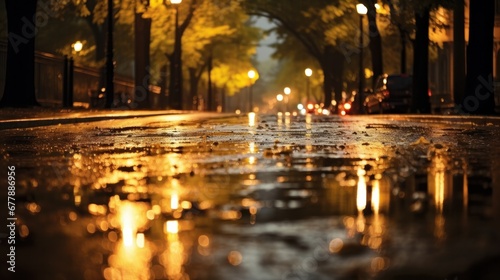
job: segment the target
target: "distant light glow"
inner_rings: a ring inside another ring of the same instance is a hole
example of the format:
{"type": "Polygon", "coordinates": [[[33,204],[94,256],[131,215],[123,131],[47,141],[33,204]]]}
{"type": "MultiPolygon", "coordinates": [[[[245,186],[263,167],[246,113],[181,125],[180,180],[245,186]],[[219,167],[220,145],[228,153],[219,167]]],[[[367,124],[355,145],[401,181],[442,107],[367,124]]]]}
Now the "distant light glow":
{"type": "Polygon", "coordinates": [[[81,41],[77,41],[73,44],[73,48],[76,52],[80,52],[83,48],[83,43],[81,41]]]}
{"type": "Polygon", "coordinates": [[[306,68],[305,70],[305,74],[308,78],[309,77],[311,76],[313,72],[312,69],[308,68],[306,68]]]}
{"type": "Polygon", "coordinates": [[[181,0],[170,0],[170,3],[173,4],[179,4],[183,1],[181,0]]]}
{"type": "Polygon", "coordinates": [[[363,15],[367,14],[367,7],[365,5],[361,4],[357,4],[356,7],[356,11],[357,9],[358,14],[363,15]]]}
{"type": "Polygon", "coordinates": [[[253,70],[249,70],[247,74],[250,79],[251,79],[255,78],[256,74],[257,73],[253,70]]]}
{"type": "Polygon", "coordinates": [[[179,225],[177,220],[168,220],[170,221],[166,221],[165,226],[165,232],[168,233],[174,233],[172,234],[178,233],[179,229],[179,225]]]}
{"type": "Polygon", "coordinates": [[[282,94],[281,94],[279,94],[275,97],[278,99],[276,100],[280,102],[283,101],[284,97],[282,94]]]}
{"type": "Polygon", "coordinates": [[[291,89],[289,87],[285,87],[284,89],[284,93],[287,95],[289,95],[291,93],[291,89]]]}

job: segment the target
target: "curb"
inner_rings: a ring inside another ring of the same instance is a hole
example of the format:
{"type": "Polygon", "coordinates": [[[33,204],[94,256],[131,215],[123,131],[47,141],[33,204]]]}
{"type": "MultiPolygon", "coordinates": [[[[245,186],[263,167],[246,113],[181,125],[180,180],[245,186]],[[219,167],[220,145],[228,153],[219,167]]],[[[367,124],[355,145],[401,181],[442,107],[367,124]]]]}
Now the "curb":
{"type": "Polygon", "coordinates": [[[126,119],[144,117],[150,117],[183,113],[185,112],[165,111],[160,113],[130,114],[118,114],[114,115],[110,114],[100,115],[73,117],[37,118],[20,119],[10,120],[0,120],[0,130],[10,129],[27,128],[56,125],[69,124],[73,124],[87,122],[92,122],[108,120],[117,119],[126,119]]]}

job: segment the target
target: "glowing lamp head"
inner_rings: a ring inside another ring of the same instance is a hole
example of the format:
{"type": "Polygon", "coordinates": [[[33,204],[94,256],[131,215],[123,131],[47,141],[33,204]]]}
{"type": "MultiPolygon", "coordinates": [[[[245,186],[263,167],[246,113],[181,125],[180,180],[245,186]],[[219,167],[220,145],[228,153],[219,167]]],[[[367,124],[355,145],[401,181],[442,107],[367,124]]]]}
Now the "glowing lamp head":
{"type": "Polygon", "coordinates": [[[357,4],[356,7],[357,13],[360,15],[366,15],[367,13],[367,7],[365,5],[361,4],[357,4]]]}
{"type": "Polygon", "coordinates": [[[256,78],[255,77],[256,74],[254,70],[249,70],[247,74],[250,79],[256,78]]]}
{"type": "Polygon", "coordinates": [[[308,68],[306,68],[305,70],[305,74],[308,78],[309,77],[312,75],[312,69],[308,68]]]}
{"type": "Polygon", "coordinates": [[[181,3],[183,1],[181,0],[170,0],[171,5],[172,4],[175,4],[176,5],[181,3]]]}
{"type": "Polygon", "coordinates": [[[73,44],[73,48],[76,52],[80,52],[83,48],[83,43],[81,41],[77,41],[73,44]]]}

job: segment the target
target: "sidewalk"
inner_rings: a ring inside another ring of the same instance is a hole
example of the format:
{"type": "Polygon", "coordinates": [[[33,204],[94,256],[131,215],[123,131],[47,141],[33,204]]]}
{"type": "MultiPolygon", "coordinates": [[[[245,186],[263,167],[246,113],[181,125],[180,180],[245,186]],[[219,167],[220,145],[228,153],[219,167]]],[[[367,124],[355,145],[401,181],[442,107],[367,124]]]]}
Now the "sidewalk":
{"type": "Polygon", "coordinates": [[[168,110],[129,110],[107,109],[93,109],[75,108],[69,109],[61,108],[37,107],[35,108],[0,108],[0,130],[5,129],[33,127],[51,125],[90,122],[111,119],[120,119],[164,115],[180,113],[184,111],[168,110]]]}

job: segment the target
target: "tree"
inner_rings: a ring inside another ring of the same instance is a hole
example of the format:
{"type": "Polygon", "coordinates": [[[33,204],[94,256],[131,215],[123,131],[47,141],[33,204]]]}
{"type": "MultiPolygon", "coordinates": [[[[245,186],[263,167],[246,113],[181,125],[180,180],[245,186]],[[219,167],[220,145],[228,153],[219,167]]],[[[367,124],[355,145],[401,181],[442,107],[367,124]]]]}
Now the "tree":
{"type": "MultiPolygon", "coordinates": [[[[375,4],[377,4],[377,0],[364,0],[364,3],[368,10],[367,14],[369,25],[369,45],[371,56],[373,76],[378,77],[384,73],[383,68],[382,40],[377,24],[377,10],[375,4]]],[[[372,89],[375,85],[376,79],[372,79],[372,89]]]]}
{"type": "Polygon", "coordinates": [[[466,95],[463,101],[463,105],[462,109],[467,113],[474,114],[491,115],[495,114],[494,88],[493,77],[493,44],[494,16],[495,0],[483,0],[481,1],[470,1],[470,8],[469,42],[467,50],[467,67],[466,90],[466,95]]]}
{"type": "MultiPolygon", "coordinates": [[[[240,72],[245,70],[245,75],[251,65],[250,58],[256,47],[256,43],[259,39],[254,28],[250,28],[244,24],[248,18],[244,13],[238,1],[226,0],[213,1],[205,0],[197,1],[197,6],[192,12],[192,17],[182,36],[182,62],[186,69],[182,72],[189,75],[189,93],[181,96],[182,108],[192,108],[187,105],[197,95],[200,81],[207,81],[205,75],[208,59],[212,54],[213,60],[212,82],[215,86],[224,87],[225,83],[240,72]],[[230,77],[222,77],[217,75],[220,65],[226,63],[233,64],[225,70],[231,69],[231,72],[225,73],[230,77]],[[246,65],[238,69],[242,65],[246,65]]],[[[165,76],[165,57],[170,58],[174,51],[174,29],[175,11],[172,6],[160,5],[149,10],[149,15],[152,19],[151,54],[153,63],[152,68],[153,81],[160,82],[161,76],[165,76]]],[[[190,4],[183,1],[179,7],[179,20],[183,21],[190,12],[190,4]]],[[[233,85],[228,85],[228,94],[233,94],[233,85]]],[[[166,86],[171,87],[172,81],[166,86]]],[[[169,68],[173,67],[170,62],[169,68]]]]}
{"type": "Polygon", "coordinates": [[[35,68],[35,39],[37,31],[35,13],[36,15],[37,4],[37,0],[5,0],[7,16],[8,40],[6,69],[6,80],[4,93],[0,102],[0,107],[24,107],[39,106],[35,94],[34,74],[35,68]]]}
{"type": "Polygon", "coordinates": [[[428,77],[429,44],[429,31],[430,9],[430,5],[424,5],[423,7],[415,11],[415,29],[414,52],[413,75],[413,82],[412,86],[413,96],[413,100],[411,108],[412,112],[427,113],[431,113],[430,99],[428,93],[429,86],[428,77]]]}
{"type": "Polygon", "coordinates": [[[339,103],[343,87],[343,77],[344,63],[359,51],[352,35],[359,27],[356,23],[358,18],[354,9],[356,1],[333,1],[313,0],[306,2],[298,0],[283,2],[264,0],[257,1],[245,1],[249,13],[269,18],[300,42],[311,56],[315,58],[322,70],[324,77],[323,88],[324,98],[323,102],[326,107],[331,107],[332,96],[339,103]]]}
{"type": "Polygon", "coordinates": [[[401,46],[400,51],[400,73],[405,74],[407,73],[407,42],[410,34],[411,34],[414,27],[414,16],[413,9],[410,8],[408,1],[402,0],[386,0],[390,10],[390,20],[393,25],[397,28],[399,34],[399,38],[401,46]]]}
{"type": "Polygon", "coordinates": [[[465,61],[466,57],[465,53],[466,49],[465,44],[465,22],[464,9],[465,3],[462,1],[456,1],[453,13],[453,78],[454,100],[457,105],[463,100],[465,94],[466,76],[465,61]]]}
{"type": "MultiPolygon", "coordinates": [[[[244,21],[243,12],[238,2],[232,1],[204,1],[196,11],[190,27],[186,31],[184,41],[184,50],[188,55],[183,58],[184,62],[187,67],[189,76],[189,90],[187,96],[194,106],[198,107],[198,91],[200,80],[206,71],[210,71],[214,64],[219,62],[217,53],[218,49],[230,43],[233,37],[245,31],[239,28],[245,28],[244,21]]],[[[207,106],[212,104],[213,96],[207,96],[207,106]]]]}

